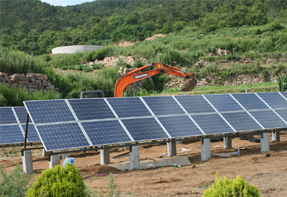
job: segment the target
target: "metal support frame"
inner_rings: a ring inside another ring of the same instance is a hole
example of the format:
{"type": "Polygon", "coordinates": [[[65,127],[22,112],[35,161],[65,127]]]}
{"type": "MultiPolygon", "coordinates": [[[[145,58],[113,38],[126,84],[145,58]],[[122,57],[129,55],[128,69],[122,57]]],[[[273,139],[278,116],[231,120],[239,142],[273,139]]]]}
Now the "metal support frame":
{"type": "Polygon", "coordinates": [[[29,117],[29,113],[27,113],[26,120],[25,134],[24,141],[24,147],[23,147],[25,150],[27,141],[28,129],[29,117]]]}

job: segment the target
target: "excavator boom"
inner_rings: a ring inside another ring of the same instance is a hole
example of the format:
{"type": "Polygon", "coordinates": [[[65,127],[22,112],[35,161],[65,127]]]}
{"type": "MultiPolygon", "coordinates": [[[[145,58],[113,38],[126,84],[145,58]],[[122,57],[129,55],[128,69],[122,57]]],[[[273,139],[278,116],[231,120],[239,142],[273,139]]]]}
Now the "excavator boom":
{"type": "Polygon", "coordinates": [[[180,91],[191,91],[196,88],[197,83],[196,78],[195,80],[194,74],[169,65],[166,65],[162,63],[155,63],[147,65],[136,69],[128,73],[122,77],[116,82],[115,86],[115,90],[114,97],[122,97],[123,92],[133,83],[135,82],[149,77],[160,73],[165,73],[173,75],[190,79],[188,82],[180,91]],[[154,67],[154,69],[146,71],[141,71],[144,69],[149,67],[154,67]]]}

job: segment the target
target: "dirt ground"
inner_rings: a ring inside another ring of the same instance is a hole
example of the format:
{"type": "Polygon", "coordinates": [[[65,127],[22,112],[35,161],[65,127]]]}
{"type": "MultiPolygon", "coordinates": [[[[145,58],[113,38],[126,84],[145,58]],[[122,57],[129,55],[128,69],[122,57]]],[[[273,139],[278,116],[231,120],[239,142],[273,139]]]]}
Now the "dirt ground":
{"type": "MultiPolygon", "coordinates": [[[[177,155],[187,155],[192,165],[184,166],[179,168],[169,167],[161,167],[154,169],[135,170],[127,171],[121,171],[109,166],[100,166],[100,151],[72,154],[69,156],[75,158],[75,164],[83,176],[90,176],[82,179],[95,191],[100,190],[106,193],[109,182],[109,176],[104,176],[112,171],[114,182],[117,185],[116,190],[121,192],[122,196],[201,196],[206,188],[210,188],[218,171],[221,177],[235,178],[237,175],[241,175],[248,183],[256,186],[260,190],[260,194],[267,197],[280,196],[287,196],[287,133],[281,133],[281,142],[270,142],[270,152],[266,153],[260,153],[260,143],[255,143],[237,138],[233,138],[232,143],[233,149],[223,149],[223,142],[218,140],[211,142],[211,153],[223,153],[236,151],[236,148],[245,147],[246,149],[241,150],[240,156],[234,156],[227,158],[213,156],[207,161],[200,161],[200,141],[177,144],[177,155]],[[182,152],[182,148],[191,150],[182,152]]],[[[147,146],[142,145],[140,148],[140,162],[152,159],[159,158],[161,153],[167,153],[167,145],[159,145],[147,146]]],[[[48,168],[48,157],[42,157],[40,150],[33,150],[33,169],[36,174],[35,178],[40,175],[42,171],[48,168]]],[[[22,162],[21,155],[17,154],[6,158],[0,157],[0,164],[5,171],[12,171],[17,163],[22,162]]],[[[128,152],[122,148],[112,149],[110,154],[111,164],[117,164],[121,162],[125,162],[129,160],[128,156],[117,158],[112,158],[128,152]]],[[[3,149],[1,152],[1,156],[3,156],[3,149]]],[[[5,148],[7,153],[9,148],[5,148]]],[[[258,135],[253,137],[259,138],[258,135]]],[[[167,155],[162,156],[167,158],[167,155]]]]}

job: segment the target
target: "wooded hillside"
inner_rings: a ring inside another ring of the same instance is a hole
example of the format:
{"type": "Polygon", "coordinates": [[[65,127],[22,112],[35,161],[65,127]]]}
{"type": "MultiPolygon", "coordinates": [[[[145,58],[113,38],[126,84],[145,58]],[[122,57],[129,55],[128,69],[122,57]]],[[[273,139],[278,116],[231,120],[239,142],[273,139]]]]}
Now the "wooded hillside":
{"type": "Polygon", "coordinates": [[[140,41],[156,33],[165,33],[178,32],[187,26],[196,26],[200,27],[202,33],[211,32],[224,27],[257,26],[272,23],[271,28],[277,29],[281,28],[280,23],[286,23],[287,13],[286,11],[287,1],[267,0],[232,0],[228,1],[216,0],[210,0],[206,1],[198,0],[123,0],[119,1],[109,0],[99,0],[92,2],[74,6],[61,7],[59,6],[52,6],[39,0],[12,1],[8,0],[0,0],[0,16],[1,20],[0,27],[0,46],[7,47],[35,54],[51,53],[51,49],[58,46],[84,44],[106,44],[112,42],[124,40],[133,41],[140,41]]]}

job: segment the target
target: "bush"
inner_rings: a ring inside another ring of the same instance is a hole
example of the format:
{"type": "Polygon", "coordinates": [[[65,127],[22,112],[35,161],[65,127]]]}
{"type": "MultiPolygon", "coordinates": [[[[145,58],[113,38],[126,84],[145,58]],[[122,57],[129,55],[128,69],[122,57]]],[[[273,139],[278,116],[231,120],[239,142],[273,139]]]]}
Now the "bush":
{"type": "Polygon", "coordinates": [[[219,179],[219,173],[217,173],[216,176],[214,184],[212,184],[212,188],[206,189],[202,197],[213,197],[217,196],[234,197],[244,196],[245,197],[249,196],[256,197],[260,197],[259,192],[259,191],[255,186],[251,185],[249,185],[246,181],[245,182],[241,176],[237,176],[237,178],[228,180],[225,176],[223,181],[220,177],[219,179]]]}
{"type": "Polygon", "coordinates": [[[48,169],[44,170],[34,183],[32,187],[27,191],[27,197],[42,196],[48,197],[65,196],[76,196],[74,197],[86,196],[85,191],[85,185],[80,174],[78,169],[73,165],[68,163],[65,168],[58,165],[54,167],[56,168],[48,169]]]}
{"type": "Polygon", "coordinates": [[[278,77],[277,82],[278,88],[277,86],[278,91],[285,92],[287,91],[287,75],[285,75],[281,77],[280,76],[278,77]]]}
{"type": "Polygon", "coordinates": [[[100,69],[104,67],[104,64],[100,63],[98,64],[93,64],[91,65],[93,69],[100,69]]]}
{"type": "Polygon", "coordinates": [[[0,169],[0,195],[2,196],[13,197],[15,196],[20,197],[25,196],[25,194],[27,190],[30,185],[29,184],[34,175],[35,174],[28,175],[21,170],[20,169],[21,164],[20,166],[19,162],[16,166],[16,168],[9,174],[3,171],[1,166],[0,169]]]}

